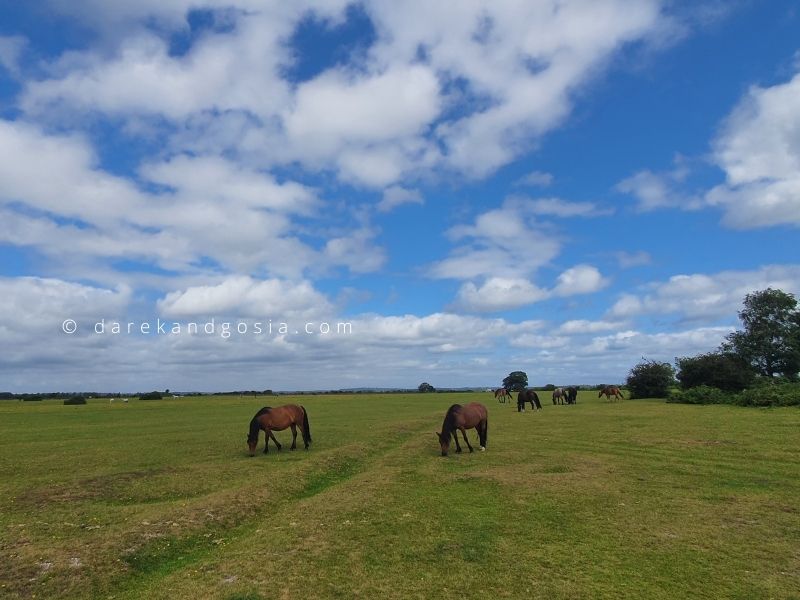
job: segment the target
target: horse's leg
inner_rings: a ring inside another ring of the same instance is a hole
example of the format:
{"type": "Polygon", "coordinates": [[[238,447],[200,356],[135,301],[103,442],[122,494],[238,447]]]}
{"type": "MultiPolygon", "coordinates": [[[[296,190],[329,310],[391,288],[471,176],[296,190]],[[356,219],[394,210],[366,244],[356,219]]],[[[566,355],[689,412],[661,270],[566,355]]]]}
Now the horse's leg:
{"type": "Polygon", "coordinates": [[[479,437],[479,445],[481,450],[485,451],[486,447],[488,426],[488,420],[485,419],[481,421],[476,429],[477,429],[479,437]]]}
{"type": "Polygon", "coordinates": [[[471,453],[474,451],[473,448],[469,442],[466,432],[466,428],[461,428],[461,432],[464,440],[471,453]]]}
{"type": "Polygon", "coordinates": [[[461,453],[462,451],[461,446],[460,446],[457,433],[458,433],[458,429],[454,430],[453,429],[452,435],[456,445],[456,453],[461,453]]]}
{"type": "Polygon", "coordinates": [[[290,450],[294,450],[296,449],[296,445],[297,429],[296,424],[292,423],[290,427],[291,427],[292,437],[292,446],[291,444],[290,450]]]}
{"type": "Polygon", "coordinates": [[[279,452],[282,448],[281,444],[278,441],[275,437],[273,432],[270,430],[268,430],[269,437],[271,438],[276,446],[279,452]]]}
{"type": "Polygon", "coordinates": [[[270,437],[270,430],[267,428],[264,429],[265,435],[265,443],[264,454],[268,454],[268,449],[270,437]]]}

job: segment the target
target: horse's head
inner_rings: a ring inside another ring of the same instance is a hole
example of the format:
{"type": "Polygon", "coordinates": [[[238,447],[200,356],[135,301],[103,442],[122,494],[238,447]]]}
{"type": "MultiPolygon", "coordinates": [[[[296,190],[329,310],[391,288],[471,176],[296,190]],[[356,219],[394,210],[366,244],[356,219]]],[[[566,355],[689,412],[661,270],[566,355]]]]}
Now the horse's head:
{"type": "Polygon", "coordinates": [[[250,456],[255,456],[256,448],[258,441],[258,437],[254,438],[248,434],[247,440],[250,456]]]}
{"type": "Polygon", "coordinates": [[[445,435],[439,432],[434,432],[438,438],[441,448],[441,456],[447,456],[449,450],[451,435],[445,435]]]}

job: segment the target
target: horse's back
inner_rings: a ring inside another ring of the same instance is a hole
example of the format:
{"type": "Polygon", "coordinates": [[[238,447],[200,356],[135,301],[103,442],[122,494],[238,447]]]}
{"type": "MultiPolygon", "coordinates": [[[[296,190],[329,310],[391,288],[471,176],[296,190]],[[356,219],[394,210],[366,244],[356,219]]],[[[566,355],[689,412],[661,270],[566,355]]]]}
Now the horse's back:
{"type": "Polygon", "coordinates": [[[276,407],[264,407],[259,413],[259,418],[263,420],[263,424],[273,429],[280,430],[284,429],[293,424],[301,424],[304,417],[304,411],[301,406],[294,404],[287,404],[276,407]]]}
{"type": "Polygon", "coordinates": [[[462,413],[466,419],[475,424],[488,418],[488,412],[485,406],[478,402],[472,402],[462,406],[462,413]]]}

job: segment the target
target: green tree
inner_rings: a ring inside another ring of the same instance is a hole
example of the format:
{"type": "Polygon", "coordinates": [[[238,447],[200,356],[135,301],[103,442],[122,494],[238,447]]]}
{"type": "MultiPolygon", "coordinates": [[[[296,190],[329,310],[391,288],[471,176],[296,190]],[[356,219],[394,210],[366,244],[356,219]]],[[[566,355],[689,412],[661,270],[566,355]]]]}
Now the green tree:
{"type": "Polygon", "coordinates": [[[418,391],[421,393],[428,393],[435,392],[435,388],[430,384],[426,382],[422,382],[418,387],[418,391]]]}
{"type": "Polygon", "coordinates": [[[503,387],[510,391],[522,391],[528,387],[528,378],[526,373],[521,371],[516,371],[511,373],[503,379],[503,387]]]}
{"type": "Polygon", "coordinates": [[[779,290],[768,288],[747,295],[744,300],[744,309],[738,313],[744,327],[744,331],[737,331],[729,335],[722,347],[723,351],[733,352],[749,364],[757,373],[770,377],[780,373],[790,379],[795,379],[800,369],[800,312],[797,308],[797,301],[793,295],[779,290]]]}
{"type": "Polygon", "coordinates": [[[688,389],[703,385],[731,392],[737,392],[749,386],[753,381],[755,374],[748,363],[741,357],[736,354],[717,351],[690,357],[682,357],[675,360],[678,369],[677,378],[683,389],[688,389]]]}
{"type": "Polygon", "coordinates": [[[632,368],[627,377],[627,385],[631,393],[631,398],[667,398],[670,387],[675,383],[673,367],[668,363],[645,359],[632,368]]]}

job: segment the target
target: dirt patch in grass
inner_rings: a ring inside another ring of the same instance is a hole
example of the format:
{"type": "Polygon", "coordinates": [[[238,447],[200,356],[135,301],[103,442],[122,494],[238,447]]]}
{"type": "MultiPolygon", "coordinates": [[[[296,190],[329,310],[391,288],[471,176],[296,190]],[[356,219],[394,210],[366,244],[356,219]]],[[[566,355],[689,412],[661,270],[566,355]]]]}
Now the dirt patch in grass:
{"type": "Polygon", "coordinates": [[[23,505],[28,505],[38,507],[49,504],[102,499],[107,500],[118,500],[130,497],[130,487],[141,480],[157,478],[168,478],[177,473],[177,469],[170,467],[161,468],[126,472],[103,475],[82,479],[74,483],[39,487],[30,490],[17,497],[17,502],[23,505]]]}

